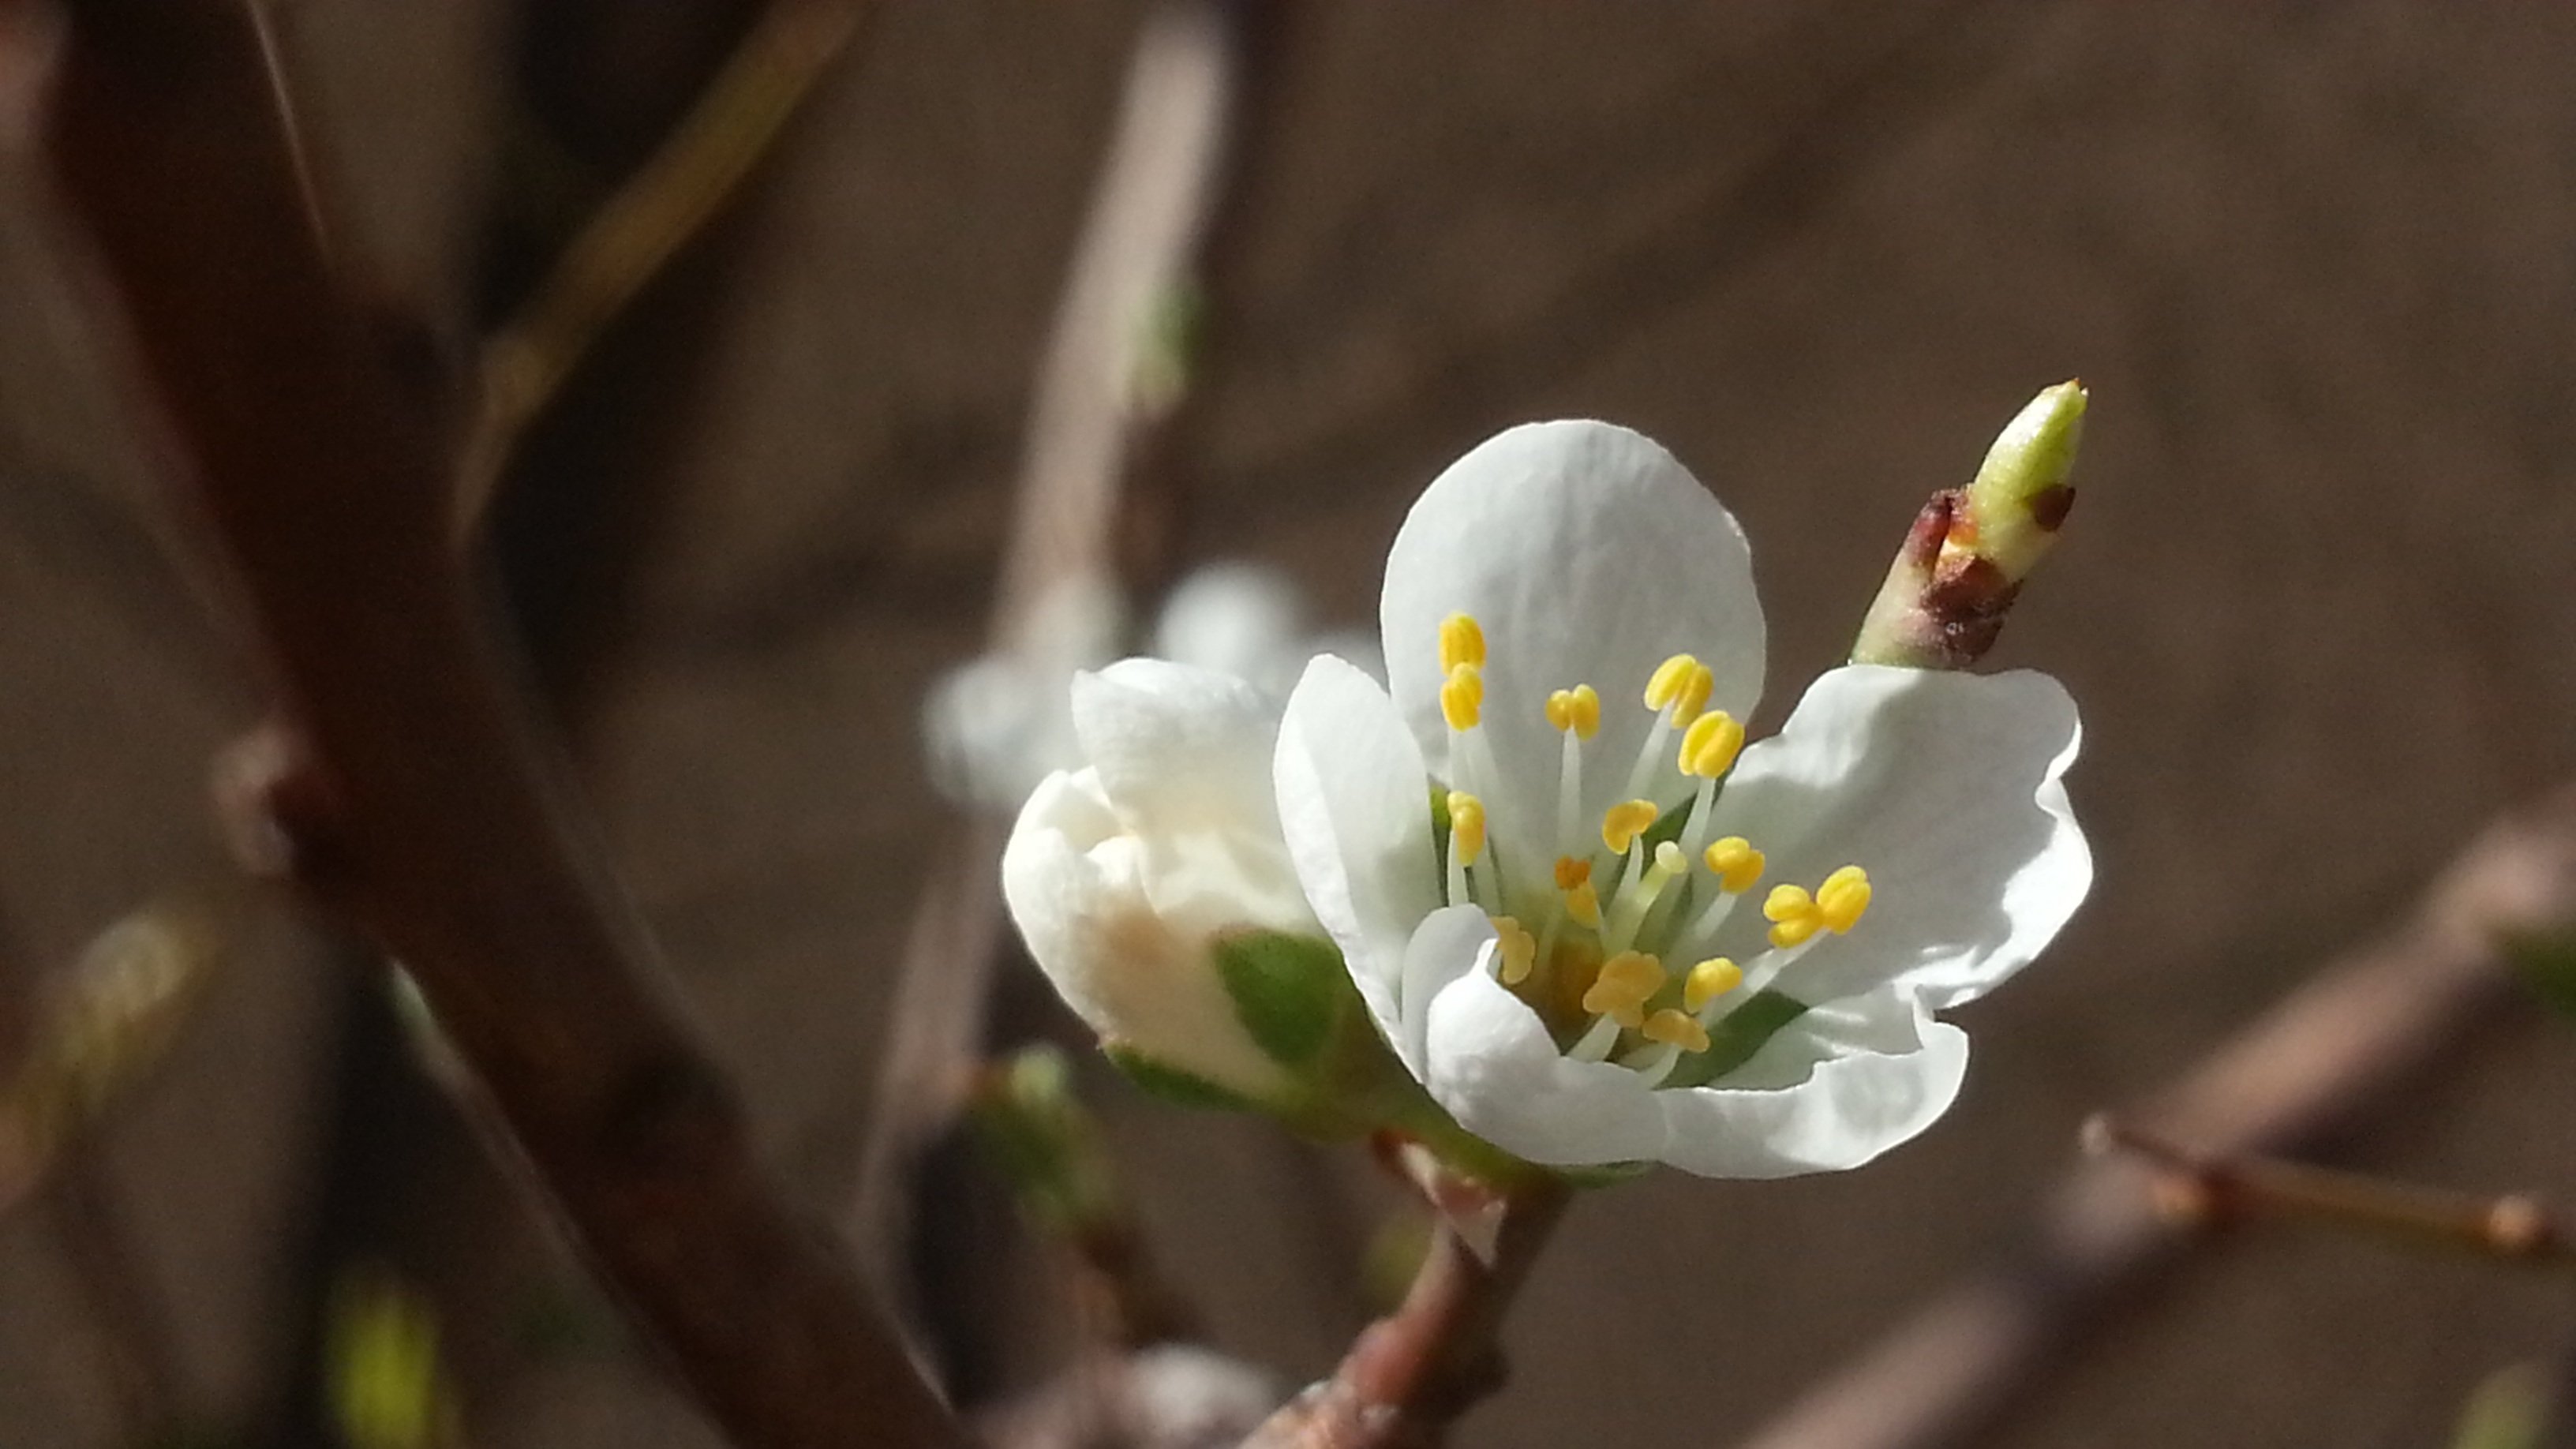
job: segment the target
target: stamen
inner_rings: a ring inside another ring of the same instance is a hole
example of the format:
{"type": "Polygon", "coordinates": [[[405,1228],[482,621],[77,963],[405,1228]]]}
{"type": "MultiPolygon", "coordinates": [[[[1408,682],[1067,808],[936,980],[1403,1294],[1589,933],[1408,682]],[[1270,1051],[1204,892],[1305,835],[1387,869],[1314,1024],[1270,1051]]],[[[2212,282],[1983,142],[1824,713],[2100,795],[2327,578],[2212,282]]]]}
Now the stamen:
{"type": "Polygon", "coordinates": [[[1713,673],[1690,654],[1675,654],[1659,666],[1650,678],[1643,697],[1646,707],[1660,711],[1670,710],[1674,716],[1672,723],[1681,726],[1690,724],[1705,707],[1713,688],[1713,673]]]}
{"type": "Polygon", "coordinates": [[[1847,865],[1828,876],[1818,889],[1816,899],[1826,927],[1837,934],[1847,933],[1858,922],[1871,903],[1872,889],[1866,872],[1858,865],[1847,865]]]}
{"type": "Polygon", "coordinates": [[[1483,851],[1487,837],[1486,811],[1483,803],[1475,795],[1453,790],[1448,794],[1447,803],[1451,825],[1453,851],[1466,864],[1473,865],[1483,851]]]}
{"type": "Polygon", "coordinates": [[[1590,861],[1569,856],[1560,856],[1554,866],[1554,883],[1559,890],[1569,891],[1590,881],[1592,867],[1590,861]]]}
{"type": "Polygon", "coordinates": [[[1601,915],[1596,887],[1587,879],[1562,892],[1567,915],[1586,929],[1598,930],[1601,924],[1601,915]]]}
{"type": "Polygon", "coordinates": [[[1615,1020],[1620,1026],[1635,1030],[1645,1021],[1644,1005],[1663,985],[1667,975],[1656,957],[1635,951],[1621,951],[1606,959],[1581,1001],[1583,1011],[1615,1020]]]}
{"type": "Polygon", "coordinates": [[[1767,864],[1765,856],[1741,836],[1728,836],[1708,846],[1701,859],[1716,878],[1720,893],[1706,904],[1677,939],[1689,942],[1709,940],[1731,912],[1737,898],[1759,880],[1767,864]]]}
{"type": "Polygon", "coordinates": [[[1508,916],[1496,916],[1491,919],[1497,934],[1498,979],[1506,986],[1518,986],[1530,976],[1537,953],[1537,944],[1515,918],[1508,916]]]}
{"type": "Polygon", "coordinates": [[[1677,653],[1656,669],[1642,697],[1646,706],[1659,712],[1656,726],[1649,730],[1630,772],[1626,794],[1632,797],[1643,796],[1653,779],[1656,763],[1674,730],[1693,723],[1705,708],[1713,689],[1713,673],[1692,656],[1677,653]]]}
{"type": "Polygon", "coordinates": [[[1694,719],[1685,731],[1677,762],[1683,776],[1699,780],[1681,835],[1683,850],[1696,852],[1705,838],[1720,779],[1731,769],[1743,747],[1745,736],[1744,726],[1724,710],[1711,710],[1694,719]]]}
{"type": "Polygon", "coordinates": [[[1565,1052],[1566,1058],[1579,1061],[1598,1062],[1604,1060],[1617,1041],[1622,1029],[1620,1023],[1611,1017],[1603,1016],[1594,1022],[1576,1044],[1565,1052]]]}
{"type": "Polygon", "coordinates": [[[1599,729],[1600,702],[1597,692],[1587,684],[1579,684],[1571,689],[1559,689],[1550,694],[1546,707],[1546,716],[1551,726],[1561,732],[1569,732],[1584,740],[1592,738],[1599,729]]]}
{"type": "Polygon", "coordinates": [[[1664,1008],[1652,1014],[1638,1030],[1647,1040],[1676,1047],[1685,1052],[1695,1054],[1707,1051],[1711,1043],[1708,1032],[1693,1015],[1671,1008],[1664,1008]]]}
{"type": "Polygon", "coordinates": [[[1449,669],[1440,691],[1440,701],[1444,718],[1452,730],[1463,732],[1475,728],[1480,721],[1484,690],[1480,666],[1462,662],[1449,669]]]}
{"type": "Polygon", "coordinates": [[[1486,844],[1486,812],[1480,798],[1463,791],[1451,790],[1446,798],[1451,833],[1446,870],[1447,900],[1452,906],[1472,900],[1467,870],[1480,856],[1486,844]]]}
{"type": "Polygon", "coordinates": [[[1580,812],[1582,743],[1593,737],[1599,726],[1599,697],[1590,685],[1576,685],[1572,690],[1556,690],[1548,699],[1546,714],[1551,725],[1561,733],[1561,744],[1557,804],[1557,848],[1561,855],[1574,849],[1577,816],[1580,812]]]}
{"type": "Polygon", "coordinates": [[[1768,935],[1774,947],[1798,947],[1823,932],[1838,934],[1848,931],[1863,916],[1871,900],[1871,887],[1865,871],[1855,865],[1848,865],[1830,874],[1814,895],[1798,885],[1785,884],[1775,887],[1764,903],[1764,915],[1774,923],[1768,935]]]}
{"type": "Polygon", "coordinates": [[[1679,767],[1685,775],[1712,781],[1723,775],[1731,768],[1745,741],[1745,728],[1724,710],[1714,710],[1702,714],[1691,722],[1685,731],[1678,759],[1679,767]]]}
{"type": "Polygon", "coordinates": [[[1696,1014],[1716,999],[1734,990],[1743,983],[1746,974],[1732,960],[1722,957],[1712,957],[1693,965],[1685,979],[1683,1005],[1687,1011],[1696,1014]]]}
{"type": "Polygon", "coordinates": [[[1604,814],[1601,833],[1604,846],[1614,855],[1624,855],[1636,839],[1654,824],[1660,813],[1652,800],[1637,798],[1613,806],[1604,814]]]}
{"type": "Polygon", "coordinates": [[[1702,860],[1710,872],[1718,877],[1721,888],[1728,893],[1741,894],[1759,880],[1767,863],[1765,855],[1742,836],[1730,836],[1708,845],[1702,860]]]}
{"type": "Polygon", "coordinates": [[[1438,627],[1439,661],[1444,675],[1452,673],[1461,663],[1482,668],[1486,658],[1486,645],[1481,627],[1473,617],[1462,612],[1450,614],[1438,627]]]}
{"type": "Polygon", "coordinates": [[[1608,927],[1603,932],[1603,949],[1609,952],[1625,951],[1636,939],[1640,928],[1660,893],[1672,880],[1688,872],[1688,859],[1674,842],[1666,841],[1657,846],[1650,865],[1621,885],[1610,910],[1608,927]]]}

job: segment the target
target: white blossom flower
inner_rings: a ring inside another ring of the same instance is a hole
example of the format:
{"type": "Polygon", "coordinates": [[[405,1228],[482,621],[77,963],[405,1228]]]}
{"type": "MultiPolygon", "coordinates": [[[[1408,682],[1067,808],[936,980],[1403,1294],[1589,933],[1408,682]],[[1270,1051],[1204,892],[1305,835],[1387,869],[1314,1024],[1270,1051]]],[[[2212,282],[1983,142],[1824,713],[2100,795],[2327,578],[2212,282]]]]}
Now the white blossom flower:
{"type": "Polygon", "coordinates": [[[1982,676],[1871,666],[1838,667],[1817,679],[1776,736],[1744,747],[1764,668],[1764,632],[1745,540],[1730,514],[1657,444],[1596,421],[1518,426],[1480,445],[1430,484],[1401,529],[1387,561],[1380,615],[1388,688],[1332,656],[1313,660],[1287,704],[1276,751],[1277,806],[1298,877],[1388,1043],[1435,1100],[1469,1131],[1526,1160],[1566,1167],[1661,1161],[1704,1176],[1767,1177],[1856,1166],[1923,1131],[1956,1097],[1967,1038],[1933,1013],[1980,995],[2033,959],[2087,891],[2091,859],[2060,782],[2078,747],[2076,710],[2056,681],[2031,671],[1982,676]]]}
{"type": "Polygon", "coordinates": [[[1289,863],[1274,810],[1270,775],[1278,707],[1273,698],[1228,675],[1160,660],[1130,659],[1073,677],[1070,720],[1088,767],[1050,774],[1027,800],[1006,846],[1001,868],[1006,903],[1033,956],[1071,1007],[1132,1065],[1185,1077],[1243,1098],[1277,1104],[1292,1095],[1295,1050],[1317,1035],[1299,983],[1229,980],[1225,968],[1258,973],[1319,960],[1327,973],[1339,970],[1289,863]],[[1246,992],[1285,987],[1293,998],[1283,1010],[1247,1015],[1246,992]]]}

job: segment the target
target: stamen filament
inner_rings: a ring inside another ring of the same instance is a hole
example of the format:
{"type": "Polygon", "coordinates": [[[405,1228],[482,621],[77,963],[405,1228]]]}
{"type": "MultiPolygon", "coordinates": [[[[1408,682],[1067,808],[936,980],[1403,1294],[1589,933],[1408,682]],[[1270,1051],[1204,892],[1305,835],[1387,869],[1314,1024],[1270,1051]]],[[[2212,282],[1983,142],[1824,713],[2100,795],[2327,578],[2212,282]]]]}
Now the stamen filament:
{"type": "Polygon", "coordinates": [[[1606,1015],[1596,1020],[1580,1040],[1565,1052],[1566,1058],[1577,1061],[1596,1062],[1604,1060],[1617,1041],[1621,1031],[1620,1023],[1606,1015]]]}
{"type": "Polygon", "coordinates": [[[1650,863],[1639,873],[1636,868],[1643,844],[1641,839],[1632,849],[1631,873],[1623,882],[1608,913],[1601,943],[1605,952],[1615,954],[1629,949],[1652,906],[1669,883],[1688,871],[1688,859],[1674,843],[1667,840],[1656,847],[1650,863]]]}

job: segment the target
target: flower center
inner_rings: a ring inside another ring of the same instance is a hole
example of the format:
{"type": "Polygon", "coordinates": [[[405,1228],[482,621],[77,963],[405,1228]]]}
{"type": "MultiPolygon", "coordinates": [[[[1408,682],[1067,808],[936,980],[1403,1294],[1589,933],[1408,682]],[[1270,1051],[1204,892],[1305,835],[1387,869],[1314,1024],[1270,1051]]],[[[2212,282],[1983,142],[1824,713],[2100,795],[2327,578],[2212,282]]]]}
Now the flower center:
{"type": "Polygon", "coordinates": [[[1548,798],[1545,792],[1497,792],[1502,776],[1484,726],[1486,639],[1478,621],[1461,612],[1439,626],[1440,706],[1451,736],[1451,775],[1443,806],[1446,901],[1484,908],[1496,929],[1495,976],[1541,1014],[1570,1058],[1616,1061],[1661,1086],[1685,1058],[1710,1051],[1712,1032],[1823,939],[1851,931],[1869,907],[1872,883],[1860,865],[1844,865],[1813,887],[1776,883],[1762,902],[1767,947],[1741,965],[1714,951],[1722,928],[1768,868],[1764,853],[1741,835],[1709,840],[1717,798],[1745,743],[1744,726],[1723,710],[1709,708],[1713,673],[1691,655],[1675,655],[1655,669],[1639,697],[1655,718],[1627,771],[1622,799],[1589,822],[1581,804],[1587,745],[1599,734],[1603,701],[1586,682],[1554,690],[1544,699],[1544,717],[1560,736],[1550,868],[1543,878],[1518,861],[1519,877],[1509,878],[1492,850],[1496,800],[1548,798]],[[1659,762],[1671,750],[1688,794],[1658,800],[1659,762]]]}

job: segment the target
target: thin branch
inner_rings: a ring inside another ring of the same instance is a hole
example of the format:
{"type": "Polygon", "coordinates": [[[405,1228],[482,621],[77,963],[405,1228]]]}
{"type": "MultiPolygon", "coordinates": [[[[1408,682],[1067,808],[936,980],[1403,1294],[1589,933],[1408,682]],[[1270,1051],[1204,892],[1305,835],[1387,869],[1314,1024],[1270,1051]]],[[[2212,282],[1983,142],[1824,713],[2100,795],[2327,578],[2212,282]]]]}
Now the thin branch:
{"type": "Polygon", "coordinates": [[[557,394],[596,339],[627,304],[729,204],[873,8],[862,0],[781,0],[766,10],[661,149],[590,219],[519,311],[489,339],[482,350],[476,407],[459,456],[454,527],[460,537],[472,536],[502,479],[516,440],[557,394]]]}
{"type": "Polygon", "coordinates": [[[1243,1443],[1245,1449],[1428,1449],[1443,1442],[1456,1417],[1500,1387],[1505,1377],[1498,1341],[1506,1313],[1570,1202],[1570,1189],[1553,1179],[1539,1178],[1507,1199],[1490,1261],[1479,1258],[1451,1228],[1441,1228],[1401,1307],[1362,1332],[1331,1379],[1304,1392],[1243,1443]]]}
{"type": "MultiPolygon", "coordinates": [[[[2241,1156],[2292,1150],[2362,1120],[2398,1087],[2442,1062],[2455,1042],[2514,998],[2504,942],[2533,933],[2563,931],[2576,919],[2576,789],[2564,789],[2493,827],[2462,854],[2409,920],[2388,935],[2328,964],[2314,979],[2134,1115],[2215,1155],[2241,1156]]],[[[1814,1389],[1746,1443],[1749,1449],[1920,1449],[1973,1443],[2018,1393],[2060,1359],[2121,1293],[2174,1260],[2188,1234],[2160,1216],[2124,1168],[2095,1163],[2060,1183],[2012,1251],[1925,1308],[1856,1362],[1814,1389]]]]}
{"type": "Polygon", "coordinates": [[[720,1424],[745,1446],[962,1445],[964,1434],[909,1368],[822,1226],[793,1212],[755,1156],[733,1095],[688,1032],[643,932],[606,874],[535,738],[453,551],[445,451],[421,402],[353,317],[310,231],[247,13],[223,0],[77,0],[48,121],[47,160],[135,322],[132,344],[270,663],[283,716],[265,785],[250,792],[293,880],[403,961],[581,1248],[720,1424]]]}
{"type": "Polygon", "coordinates": [[[2087,1122],[2082,1140],[2093,1155],[2125,1154],[2149,1168],[2156,1208],[2171,1224],[2189,1230],[2215,1230],[2252,1217],[2281,1218],[2370,1233],[2502,1259],[2562,1268],[2571,1260],[2568,1242],[2539,1199],[2529,1194],[2484,1195],[2447,1190],[2251,1154],[2215,1154],[2192,1147],[2103,1113],[2087,1122]]]}

